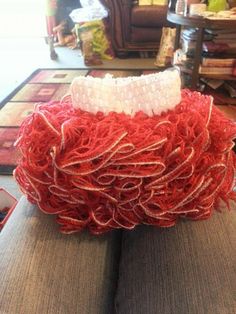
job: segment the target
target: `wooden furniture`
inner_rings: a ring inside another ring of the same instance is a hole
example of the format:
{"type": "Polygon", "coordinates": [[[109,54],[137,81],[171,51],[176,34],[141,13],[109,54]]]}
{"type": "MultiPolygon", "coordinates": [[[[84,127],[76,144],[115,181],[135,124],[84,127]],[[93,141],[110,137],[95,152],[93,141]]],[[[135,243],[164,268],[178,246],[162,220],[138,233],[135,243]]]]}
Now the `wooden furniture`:
{"type": "MultiPolygon", "coordinates": [[[[231,80],[236,80],[236,76],[224,75],[225,76],[219,75],[199,74],[199,67],[201,63],[202,53],[202,48],[204,31],[206,28],[211,29],[228,29],[226,28],[235,29],[236,27],[236,20],[213,19],[209,19],[201,17],[191,16],[187,15],[185,16],[173,13],[169,11],[167,14],[167,20],[175,24],[176,24],[176,34],[175,45],[174,50],[178,49],[180,45],[180,38],[181,30],[182,26],[184,26],[197,29],[197,35],[195,53],[194,64],[192,72],[191,88],[195,90],[198,86],[199,78],[201,76],[210,77],[218,79],[231,80]]],[[[181,70],[186,71],[184,68],[181,70]]]]}

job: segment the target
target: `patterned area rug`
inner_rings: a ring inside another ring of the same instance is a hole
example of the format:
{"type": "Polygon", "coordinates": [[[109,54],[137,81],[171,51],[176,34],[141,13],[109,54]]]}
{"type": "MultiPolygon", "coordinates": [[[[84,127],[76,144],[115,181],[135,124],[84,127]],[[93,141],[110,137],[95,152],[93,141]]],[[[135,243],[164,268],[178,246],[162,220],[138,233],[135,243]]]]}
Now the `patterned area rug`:
{"type": "Polygon", "coordinates": [[[86,76],[103,77],[108,73],[116,77],[138,76],[142,74],[146,74],[155,72],[155,70],[107,70],[68,69],[40,69],[36,71],[28,78],[0,104],[0,174],[12,174],[12,172],[16,166],[19,156],[19,152],[14,145],[20,125],[27,115],[31,114],[34,109],[35,104],[41,102],[47,102],[53,100],[60,100],[64,95],[68,93],[69,87],[74,77],[79,76],[86,76]]]}

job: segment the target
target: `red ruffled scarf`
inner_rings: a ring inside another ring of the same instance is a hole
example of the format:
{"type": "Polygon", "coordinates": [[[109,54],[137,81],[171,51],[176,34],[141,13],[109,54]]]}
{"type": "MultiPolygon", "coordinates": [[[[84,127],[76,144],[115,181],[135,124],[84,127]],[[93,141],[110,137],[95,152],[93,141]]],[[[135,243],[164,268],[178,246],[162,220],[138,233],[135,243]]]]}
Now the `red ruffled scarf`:
{"type": "Polygon", "coordinates": [[[39,105],[33,114],[27,118],[21,126],[19,139],[17,144],[22,153],[22,157],[15,171],[15,177],[21,188],[31,202],[36,203],[43,212],[57,215],[57,220],[63,233],[72,233],[87,228],[94,234],[100,234],[115,228],[133,229],[137,224],[148,224],[163,227],[173,226],[180,217],[196,220],[208,218],[221,199],[227,203],[236,196],[233,190],[234,184],[235,156],[232,150],[233,140],[236,136],[236,125],[222,114],[212,103],[212,99],[199,93],[182,90],[182,102],[177,105],[175,109],[161,115],[150,117],[139,111],[134,117],[112,112],[107,115],[100,113],[95,114],[73,109],[70,96],[61,102],[54,102],[39,105]]]}

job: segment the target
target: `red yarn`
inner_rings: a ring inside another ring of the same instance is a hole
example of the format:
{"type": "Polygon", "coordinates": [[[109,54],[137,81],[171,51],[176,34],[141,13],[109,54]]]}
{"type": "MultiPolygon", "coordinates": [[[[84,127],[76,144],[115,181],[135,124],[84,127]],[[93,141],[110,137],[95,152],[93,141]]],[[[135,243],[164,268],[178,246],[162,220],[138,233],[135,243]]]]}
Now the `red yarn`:
{"type": "Polygon", "coordinates": [[[236,125],[225,117],[212,103],[212,99],[199,93],[182,90],[182,102],[173,110],[158,116],[150,117],[139,111],[134,117],[112,112],[105,116],[101,113],[94,114],[74,109],[69,96],[61,102],[54,102],[38,105],[37,110],[23,122],[17,144],[23,155],[15,172],[15,176],[22,190],[31,202],[36,203],[43,212],[58,215],[57,221],[61,225],[61,232],[70,233],[87,228],[94,234],[100,234],[115,228],[132,229],[140,223],[166,227],[174,226],[180,216],[195,220],[208,218],[221,198],[228,204],[229,199],[235,199],[234,186],[235,157],[232,149],[236,135],[236,125]]]}

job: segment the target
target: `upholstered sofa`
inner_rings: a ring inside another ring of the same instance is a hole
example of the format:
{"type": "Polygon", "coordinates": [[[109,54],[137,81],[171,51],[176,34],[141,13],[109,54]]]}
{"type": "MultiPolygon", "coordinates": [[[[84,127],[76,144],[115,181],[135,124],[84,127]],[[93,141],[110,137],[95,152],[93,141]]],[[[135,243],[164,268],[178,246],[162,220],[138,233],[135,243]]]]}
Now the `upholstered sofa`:
{"type": "Polygon", "coordinates": [[[129,52],[151,51],[157,52],[160,42],[163,25],[164,26],[170,25],[167,21],[167,5],[145,5],[139,6],[138,1],[128,0],[100,0],[107,9],[109,13],[109,30],[114,51],[118,57],[123,57],[127,56],[129,52]]]}
{"type": "Polygon", "coordinates": [[[142,226],[132,231],[123,232],[119,230],[98,237],[92,236],[86,232],[72,235],[63,235],[58,232],[58,226],[55,222],[53,217],[44,214],[22,197],[0,235],[0,313],[9,314],[58,314],[110,314],[114,313],[125,314],[174,314],[231,314],[235,313],[236,305],[235,293],[236,289],[236,276],[235,272],[236,256],[235,246],[236,240],[236,214],[234,208],[231,212],[215,213],[209,220],[196,222],[184,221],[178,223],[175,227],[164,229],[142,226]]]}

